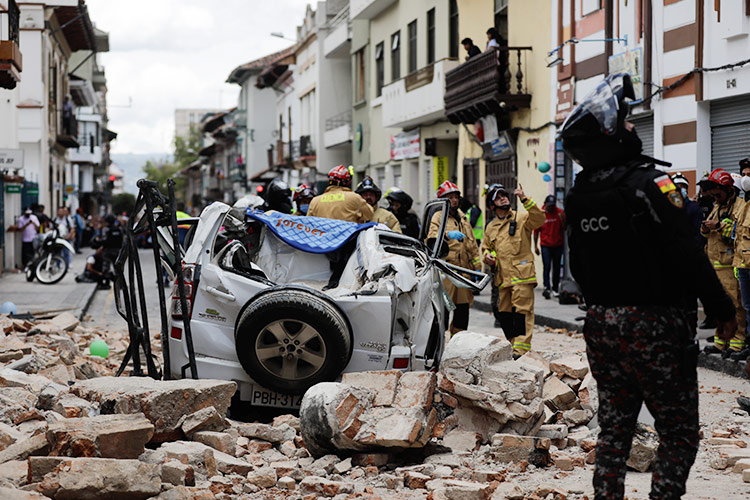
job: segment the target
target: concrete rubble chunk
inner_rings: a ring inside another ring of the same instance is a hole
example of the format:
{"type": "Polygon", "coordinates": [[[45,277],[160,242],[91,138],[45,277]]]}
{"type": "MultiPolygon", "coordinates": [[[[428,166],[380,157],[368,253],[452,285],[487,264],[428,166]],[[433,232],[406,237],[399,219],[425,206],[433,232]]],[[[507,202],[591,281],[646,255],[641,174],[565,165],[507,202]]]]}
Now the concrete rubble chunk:
{"type": "Polygon", "coordinates": [[[426,483],[432,479],[431,476],[423,474],[413,471],[408,471],[404,476],[404,485],[411,489],[426,489],[426,483]]]}
{"type": "Polygon", "coordinates": [[[23,388],[35,394],[40,392],[53,381],[43,376],[34,374],[27,374],[23,372],[7,368],[3,368],[0,372],[0,386],[9,388],[16,387],[23,388]]]}
{"type": "Polygon", "coordinates": [[[746,470],[745,469],[742,473],[742,478],[743,482],[748,483],[750,483],[750,469],[746,470]]]}
{"type": "Polygon", "coordinates": [[[153,497],[153,500],[213,500],[217,498],[215,494],[211,491],[209,489],[196,487],[177,486],[162,492],[162,493],[155,497],[153,497]]]}
{"type": "Polygon", "coordinates": [[[0,485],[12,486],[17,487],[27,484],[28,470],[28,466],[26,461],[15,460],[0,464],[0,485]]]}
{"type": "Polygon", "coordinates": [[[477,450],[482,442],[482,435],[474,432],[457,429],[454,429],[446,434],[443,440],[443,445],[455,451],[473,451],[477,450]]]}
{"type": "Polygon", "coordinates": [[[144,452],[145,444],[151,440],[155,428],[141,413],[131,415],[103,415],[95,417],[63,419],[50,425],[47,431],[47,439],[50,445],[50,455],[55,456],[115,458],[124,459],[135,459],[144,452]]]}
{"type": "Polygon", "coordinates": [[[575,379],[583,379],[589,371],[588,363],[582,359],[580,355],[573,354],[554,360],[550,362],[550,369],[561,378],[566,375],[575,379]]]}
{"type": "Polygon", "coordinates": [[[745,470],[750,469],[750,458],[746,459],[741,459],[736,462],[733,467],[733,472],[738,473],[740,473],[745,470]]]}
{"type": "Polygon", "coordinates": [[[310,476],[303,479],[299,485],[302,493],[313,494],[326,497],[334,497],[341,494],[350,494],[354,492],[354,488],[352,484],[338,481],[334,481],[319,477],[314,476],[310,476]]]}
{"type": "Polygon", "coordinates": [[[73,331],[80,323],[77,317],[73,314],[69,312],[64,312],[59,314],[50,320],[49,323],[61,330],[69,332],[73,331]]]}
{"type": "Polygon", "coordinates": [[[182,417],[212,406],[222,415],[226,413],[237,385],[233,382],[214,380],[187,380],[158,381],[150,378],[134,377],[99,377],[75,383],[70,390],[73,394],[88,401],[98,403],[102,414],[120,414],[143,413],[154,425],[155,429],[152,441],[157,443],[180,438],[183,431],[179,428],[182,417]]]}
{"type": "Polygon", "coordinates": [[[54,402],[51,409],[64,417],[69,418],[92,417],[100,414],[99,408],[95,405],[83,399],[68,393],[62,393],[54,402]]]}
{"type": "Polygon", "coordinates": [[[590,371],[584,378],[578,390],[578,395],[581,407],[592,412],[592,414],[596,414],[598,410],[598,390],[596,381],[590,371]]]}
{"type": "Polygon", "coordinates": [[[219,413],[213,405],[199,410],[186,416],[182,422],[181,427],[185,435],[189,437],[196,432],[205,431],[222,431],[228,427],[224,419],[224,415],[219,413]]]}
{"type": "Polygon", "coordinates": [[[334,465],[333,469],[335,473],[339,474],[343,474],[349,471],[353,468],[352,462],[352,458],[349,457],[334,465]]]}
{"type": "Polygon", "coordinates": [[[137,500],[149,498],[158,494],[161,490],[160,465],[148,464],[135,460],[121,460],[101,458],[69,458],[64,460],[45,476],[37,488],[41,493],[52,498],[90,500],[137,500]]]}
{"type": "Polygon", "coordinates": [[[284,425],[288,425],[294,429],[299,433],[300,427],[300,421],[299,417],[289,414],[274,417],[272,426],[277,427],[284,425]]]}
{"type": "Polygon", "coordinates": [[[1,422],[0,423],[0,450],[4,449],[20,440],[25,439],[25,437],[14,427],[1,422]]]}
{"type": "Polygon", "coordinates": [[[352,455],[352,463],[357,466],[370,466],[379,467],[383,466],[387,464],[389,459],[389,455],[385,453],[361,453],[352,455]]]}
{"type": "Polygon", "coordinates": [[[0,487],[0,498],[3,498],[5,500],[46,500],[49,498],[39,493],[32,491],[25,491],[12,488],[0,487]]]}
{"type": "Polygon", "coordinates": [[[288,425],[274,426],[268,424],[256,423],[238,423],[232,425],[241,436],[251,439],[257,439],[273,443],[281,443],[293,439],[296,434],[293,428],[289,427],[288,425]]]}
{"type": "Polygon", "coordinates": [[[639,422],[636,426],[636,428],[629,457],[626,465],[640,472],[645,472],[649,470],[656,457],[659,441],[658,436],[654,429],[639,422]]]}
{"type": "Polygon", "coordinates": [[[566,425],[558,424],[546,424],[541,426],[536,436],[544,438],[548,438],[553,440],[566,438],[568,434],[568,428],[566,425]]]}
{"type": "Polygon", "coordinates": [[[512,359],[512,348],[509,342],[501,337],[487,335],[465,331],[456,335],[447,343],[441,360],[440,371],[453,381],[468,384],[477,383],[484,366],[499,361],[506,361],[512,359]]]}
{"type": "Polygon", "coordinates": [[[531,350],[522,356],[518,359],[519,363],[526,364],[536,368],[542,370],[544,379],[550,376],[552,372],[550,368],[550,362],[539,353],[535,351],[531,350]]]}
{"type": "Polygon", "coordinates": [[[434,479],[426,483],[427,490],[432,492],[433,498],[443,500],[488,500],[491,494],[491,488],[489,484],[452,479],[434,479]]]}
{"type": "Polygon", "coordinates": [[[234,437],[228,433],[209,431],[203,431],[197,432],[192,436],[193,441],[202,443],[228,455],[235,456],[236,448],[236,441],[234,437]]]}
{"type": "Polygon", "coordinates": [[[247,482],[261,488],[269,488],[275,486],[277,482],[277,474],[276,470],[270,467],[262,467],[258,469],[248,472],[246,478],[247,482]]]}
{"type": "Polygon", "coordinates": [[[581,409],[573,409],[571,410],[567,410],[563,412],[562,416],[565,423],[572,427],[588,424],[587,423],[591,420],[592,416],[591,412],[587,410],[581,409]]]}
{"type": "Polygon", "coordinates": [[[49,451],[49,445],[45,433],[41,433],[21,440],[0,451],[0,464],[12,460],[24,460],[31,456],[47,455],[49,451]]]}
{"type": "Polygon", "coordinates": [[[64,385],[55,383],[53,382],[44,387],[38,395],[37,401],[35,405],[38,409],[47,410],[51,410],[58,397],[63,393],[68,391],[68,387],[64,385]]]}
{"type": "Polygon", "coordinates": [[[436,384],[436,375],[432,372],[407,372],[401,376],[398,382],[398,387],[395,400],[393,406],[401,408],[422,408],[426,410],[431,409],[433,399],[433,395],[436,384]]]}
{"type": "Polygon", "coordinates": [[[374,444],[378,446],[389,447],[408,447],[415,443],[420,433],[423,423],[423,418],[414,415],[410,415],[406,413],[395,413],[378,420],[375,427],[375,433],[374,444]]]}
{"type": "Polygon", "coordinates": [[[507,483],[502,483],[497,487],[492,496],[490,500],[524,500],[525,496],[524,492],[518,485],[514,483],[506,482],[507,483]]]}
{"type": "Polygon", "coordinates": [[[282,490],[294,490],[296,487],[296,482],[294,478],[288,477],[282,477],[278,479],[276,486],[282,490]]]}
{"type": "Polygon", "coordinates": [[[579,405],[575,392],[570,387],[554,375],[546,380],[544,384],[543,395],[544,402],[553,409],[561,411],[572,409],[579,405]]]}
{"type": "Polygon", "coordinates": [[[388,371],[378,371],[362,372],[344,373],[342,376],[342,383],[371,390],[374,394],[373,406],[389,406],[393,405],[395,399],[398,386],[402,373],[400,370],[390,370],[388,371]]]}
{"type": "Polygon", "coordinates": [[[184,464],[176,459],[170,459],[161,465],[161,481],[175,486],[195,486],[195,474],[192,466],[188,464],[184,464]]]}
{"type": "Polygon", "coordinates": [[[497,434],[492,437],[492,455],[495,460],[499,462],[520,462],[525,460],[534,465],[539,466],[547,466],[550,462],[549,450],[551,445],[550,439],[530,436],[522,436],[510,434],[497,434]]]}
{"type": "Polygon", "coordinates": [[[156,451],[155,461],[160,462],[170,459],[174,459],[184,464],[187,464],[193,467],[195,473],[196,479],[206,479],[215,475],[217,471],[216,461],[214,457],[216,450],[199,443],[179,441],[162,444],[156,451]]]}

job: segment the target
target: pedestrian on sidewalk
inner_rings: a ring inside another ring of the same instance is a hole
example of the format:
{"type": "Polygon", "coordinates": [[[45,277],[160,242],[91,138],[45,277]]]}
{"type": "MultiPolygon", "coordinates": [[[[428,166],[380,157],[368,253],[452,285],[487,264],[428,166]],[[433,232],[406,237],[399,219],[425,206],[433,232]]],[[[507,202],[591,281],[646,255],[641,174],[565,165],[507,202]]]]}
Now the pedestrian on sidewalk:
{"type": "Polygon", "coordinates": [[[701,224],[701,233],[707,240],[706,253],[727,293],[732,299],[737,310],[737,322],[739,327],[735,336],[728,340],[723,338],[716,332],[713,345],[709,345],[703,350],[708,354],[721,354],[725,357],[729,357],[732,353],[741,351],[744,347],[744,338],[747,325],[743,308],[739,282],[734,273],[734,241],[732,237],[736,212],[744,202],[737,197],[739,189],[735,189],[733,177],[722,169],[714,169],[706,180],[701,181],[702,190],[713,197],[714,201],[713,209],[706,220],[701,224]]]}
{"type": "Polygon", "coordinates": [[[40,227],[40,223],[37,217],[33,213],[29,206],[25,210],[23,215],[17,220],[17,229],[22,232],[22,264],[25,268],[34,254],[33,241],[40,227]]]}
{"type": "Polygon", "coordinates": [[[525,195],[523,189],[520,185],[513,193],[523,206],[526,212],[521,214],[511,208],[510,194],[503,186],[497,187],[492,196],[495,218],[487,227],[482,245],[483,261],[493,269],[495,284],[499,287],[498,308],[501,314],[500,321],[505,336],[512,341],[514,357],[519,357],[530,350],[534,324],[534,289],[537,283],[535,271],[534,258],[531,248],[532,232],[543,225],[545,218],[543,211],[537,206],[535,201],[525,195]]]}
{"type": "Polygon", "coordinates": [[[652,167],[655,160],[642,155],[642,145],[632,124],[624,120],[635,94],[628,73],[611,74],[574,108],[559,131],[565,153],[583,167],[564,204],[569,227],[570,268],[589,306],[583,330],[591,372],[598,384],[600,432],[596,450],[596,462],[593,482],[596,499],[623,499],[628,458],[637,419],[644,400],[653,415],[660,442],[653,471],[650,499],[679,499],[685,492],[685,484],[696,455],[699,440],[697,364],[698,349],[693,330],[686,319],[685,302],[699,296],[707,311],[720,321],[719,335],[729,339],[737,328],[735,308],[693,235],[685,212],[683,199],[668,175],[652,167]]]}
{"type": "MultiPolygon", "coordinates": [[[[59,237],[71,242],[75,241],[75,223],[69,213],[67,207],[61,206],[58,209],[58,214],[54,222],[58,230],[59,237]]],[[[70,251],[64,248],[63,248],[62,252],[69,266],[72,262],[72,255],[70,251]]]]}
{"type": "MultiPolygon", "coordinates": [[[[479,270],[481,265],[478,248],[474,237],[473,230],[466,216],[459,208],[460,197],[461,193],[457,185],[450,181],[444,181],[437,190],[437,197],[449,200],[450,204],[449,213],[445,229],[445,238],[447,242],[449,251],[444,260],[451,264],[471,270],[479,270]]],[[[448,279],[443,279],[443,285],[446,292],[456,306],[449,328],[451,335],[467,329],[469,321],[469,311],[474,300],[472,292],[466,288],[459,288],[448,279]]],[[[432,215],[427,239],[428,245],[432,248],[437,237],[443,216],[442,210],[432,215]]]]}
{"type": "Polygon", "coordinates": [[[545,221],[542,227],[534,231],[534,239],[535,253],[542,256],[543,266],[543,278],[544,288],[543,295],[546,299],[550,299],[551,295],[558,296],[560,275],[564,244],[565,220],[564,211],[557,206],[557,199],[553,194],[546,197],[544,204],[545,221]],[[541,236],[541,253],[539,246],[540,234],[541,236]],[[550,272],[553,276],[550,281],[550,272]]]}
{"type": "Polygon", "coordinates": [[[74,247],[77,254],[82,254],[81,249],[83,238],[84,231],[86,226],[86,222],[83,216],[83,209],[79,207],[76,211],[74,216],[75,228],[75,243],[74,247]]]}

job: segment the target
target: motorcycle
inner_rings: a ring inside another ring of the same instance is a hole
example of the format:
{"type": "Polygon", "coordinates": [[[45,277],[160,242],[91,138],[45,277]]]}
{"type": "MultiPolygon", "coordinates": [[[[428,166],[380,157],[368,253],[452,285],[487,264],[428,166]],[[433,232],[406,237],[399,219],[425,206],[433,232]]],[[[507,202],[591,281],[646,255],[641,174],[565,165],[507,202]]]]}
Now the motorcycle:
{"type": "Polygon", "coordinates": [[[53,230],[42,235],[42,241],[34,256],[26,267],[25,270],[27,281],[31,282],[36,278],[41,284],[54,284],[63,279],[68,269],[68,263],[63,253],[66,249],[73,254],[75,253],[74,247],[66,240],[60,237],[58,228],[55,226],[53,230]]]}

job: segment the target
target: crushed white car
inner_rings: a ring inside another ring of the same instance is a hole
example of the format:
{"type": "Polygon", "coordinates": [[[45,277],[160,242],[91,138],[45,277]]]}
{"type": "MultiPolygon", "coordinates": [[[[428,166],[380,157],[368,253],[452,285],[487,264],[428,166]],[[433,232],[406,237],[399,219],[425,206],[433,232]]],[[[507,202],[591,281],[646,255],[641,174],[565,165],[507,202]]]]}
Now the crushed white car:
{"type": "MultiPolygon", "coordinates": [[[[422,241],[389,231],[383,226],[362,225],[312,217],[297,217],[271,212],[265,214],[246,207],[214,203],[206,208],[189,234],[182,263],[185,281],[187,311],[183,312],[176,283],[171,298],[168,344],[171,374],[176,378],[191,378],[189,343],[183,327],[185,312],[188,316],[197,377],[237,381],[240,399],[256,406],[298,409],[303,393],[315,383],[337,380],[342,373],[388,369],[413,370],[436,369],[444,348],[445,314],[452,306],[441,282],[446,276],[459,286],[480,290],[490,281],[486,274],[458,268],[437,258],[441,250],[446,217],[432,249],[422,241]],[[332,272],[325,246],[311,249],[305,246],[318,231],[346,240],[346,231],[356,243],[337,288],[323,291],[332,272]],[[288,227],[301,233],[300,239],[279,233],[276,229],[288,227]]],[[[425,229],[436,210],[447,214],[446,200],[434,200],[425,209],[425,229]]],[[[169,232],[160,233],[161,250],[171,251],[169,232]]]]}

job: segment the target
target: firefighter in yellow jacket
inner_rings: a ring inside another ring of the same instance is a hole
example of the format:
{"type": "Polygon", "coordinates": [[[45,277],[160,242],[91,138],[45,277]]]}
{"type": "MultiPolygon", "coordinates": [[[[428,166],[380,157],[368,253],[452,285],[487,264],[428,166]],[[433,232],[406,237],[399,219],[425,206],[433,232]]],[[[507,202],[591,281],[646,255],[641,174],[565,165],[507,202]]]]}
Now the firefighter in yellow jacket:
{"type": "Polygon", "coordinates": [[[741,267],[734,263],[735,257],[735,243],[732,239],[735,218],[742,207],[742,202],[738,199],[732,176],[723,169],[715,169],[709,174],[708,178],[700,182],[701,190],[714,198],[714,206],[708,217],[701,223],[701,235],[707,239],[706,252],[727,294],[731,297],[737,311],[737,321],[738,327],[734,336],[728,341],[721,339],[717,332],[714,336],[714,344],[705,347],[705,352],[711,354],[721,353],[728,357],[733,352],[739,352],[744,346],[744,339],[747,325],[740,292],[739,282],[734,273],[734,266],[741,267]]]}
{"type": "MultiPolygon", "coordinates": [[[[750,192],[750,175],[746,174],[750,166],[750,158],[745,158],[739,162],[740,170],[744,174],[740,180],[740,187],[745,193],[744,201],[736,201],[738,207],[735,211],[736,217],[733,266],[737,269],[737,273],[746,321],[750,311],[750,192]]],[[[740,344],[736,338],[732,339],[738,346],[743,345],[742,351],[730,353],[730,359],[737,361],[747,360],[750,356],[750,335],[745,333],[744,344],[740,344]]]]}
{"type": "MultiPolygon", "coordinates": [[[[445,231],[449,252],[444,260],[451,264],[473,270],[479,270],[481,264],[477,245],[471,225],[464,213],[459,210],[460,192],[458,186],[449,181],[445,181],[440,186],[437,192],[438,198],[447,198],[450,202],[450,210],[445,231]]],[[[469,320],[469,310],[473,302],[473,295],[470,289],[456,287],[450,280],[444,279],[443,284],[444,288],[456,307],[450,327],[451,335],[467,329],[469,320]]],[[[442,217],[442,210],[432,216],[427,238],[428,242],[437,237],[442,217]]]]}
{"type": "Polygon", "coordinates": [[[359,223],[365,223],[370,221],[373,215],[373,209],[360,195],[351,191],[352,176],[350,170],[342,164],[331,169],[328,174],[329,184],[324,193],[312,199],[307,215],[311,216],[335,219],[359,223]]]}
{"type": "Polygon", "coordinates": [[[497,187],[491,195],[493,209],[496,216],[486,228],[482,246],[485,263],[494,269],[494,280],[499,289],[498,307],[503,331],[513,345],[514,358],[522,355],[530,350],[534,323],[534,288],[536,284],[536,276],[531,241],[533,231],[544,224],[545,215],[532,199],[527,197],[520,186],[513,192],[527,212],[519,213],[511,209],[509,192],[502,186],[497,187]]]}

